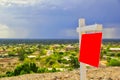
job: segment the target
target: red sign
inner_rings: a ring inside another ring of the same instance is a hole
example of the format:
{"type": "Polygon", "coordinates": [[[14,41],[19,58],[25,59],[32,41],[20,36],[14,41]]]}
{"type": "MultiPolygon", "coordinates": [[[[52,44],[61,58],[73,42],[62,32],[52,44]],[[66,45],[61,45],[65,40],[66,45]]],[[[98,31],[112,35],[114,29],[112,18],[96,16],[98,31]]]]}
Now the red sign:
{"type": "Polygon", "coordinates": [[[100,53],[102,38],[102,33],[101,32],[99,33],[94,33],[86,34],[82,34],[81,40],[80,51],[79,61],[90,65],[93,66],[98,67],[99,65],[100,53]]]}

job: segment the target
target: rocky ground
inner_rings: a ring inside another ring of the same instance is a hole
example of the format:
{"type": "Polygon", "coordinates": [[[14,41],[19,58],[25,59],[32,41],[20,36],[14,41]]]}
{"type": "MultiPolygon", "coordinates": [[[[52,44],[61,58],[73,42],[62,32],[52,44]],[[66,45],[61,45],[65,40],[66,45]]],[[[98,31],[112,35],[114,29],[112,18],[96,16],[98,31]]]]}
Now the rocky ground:
{"type": "MultiPolygon", "coordinates": [[[[0,80],[80,80],[80,76],[79,69],[76,70],[64,72],[49,73],[37,74],[27,74],[19,76],[13,77],[4,78],[0,78],[0,80]]],[[[95,68],[89,68],[87,71],[87,79],[90,80],[120,80],[120,67],[104,67],[106,68],[102,67],[104,68],[97,68],[99,69],[95,68]]]]}

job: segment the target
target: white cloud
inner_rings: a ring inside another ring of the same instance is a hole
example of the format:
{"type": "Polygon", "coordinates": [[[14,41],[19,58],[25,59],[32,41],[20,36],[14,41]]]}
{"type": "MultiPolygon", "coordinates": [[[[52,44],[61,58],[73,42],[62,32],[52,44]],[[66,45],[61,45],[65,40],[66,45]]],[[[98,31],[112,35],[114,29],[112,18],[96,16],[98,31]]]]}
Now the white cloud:
{"type": "Polygon", "coordinates": [[[0,0],[0,5],[4,6],[8,6],[19,5],[33,5],[39,3],[37,2],[42,2],[42,0],[0,0]]]}
{"type": "MultiPolygon", "coordinates": [[[[83,10],[90,7],[90,6],[94,6],[92,5],[96,6],[96,3],[99,3],[95,0],[89,0],[91,1],[87,0],[0,0],[0,5],[2,6],[6,6],[4,7],[8,6],[6,7],[15,6],[23,6],[21,7],[28,6],[34,6],[35,5],[36,6],[37,3],[39,5],[37,5],[39,8],[47,8],[45,7],[49,8],[53,8],[51,9],[57,8],[55,7],[61,8],[65,10],[69,9],[73,8],[71,9],[78,7],[81,9],[82,7],[83,10]]],[[[118,3],[118,1],[112,0],[101,0],[99,4],[102,3],[108,3],[108,1],[111,3],[118,3]]]]}
{"type": "MultiPolygon", "coordinates": [[[[11,6],[16,7],[23,7],[28,6],[26,7],[31,6],[35,6],[36,9],[39,9],[37,8],[42,9],[47,9],[45,8],[52,9],[58,9],[69,10],[73,9],[73,10],[77,8],[77,10],[79,6],[79,10],[80,9],[84,11],[86,9],[90,9],[88,8],[92,9],[90,7],[92,6],[93,8],[93,4],[95,7],[98,2],[95,0],[89,0],[91,1],[87,0],[0,0],[0,8],[1,6],[4,7],[13,7],[11,6]]],[[[113,0],[109,1],[111,0],[108,0],[104,1],[106,0],[101,0],[100,3],[108,3],[108,1],[111,3],[118,2],[113,0]]]]}
{"type": "Polygon", "coordinates": [[[32,6],[38,4],[40,8],[41,7],[46,8],[47,7],[48,8],[53,7],[51,8],[59,7],[60,9],[60,7],[64,9],[74,8],[75,7],[79,5],[84,8],[86,6],[84,4],[88,5],[87,6],[92,4],[96,1],[94,0],[89,1],[87,0],[0,0],[0,5],[3,6],[7,7],[14,6],[23,6],[21,7],[26,6],[32,6]]]}
{"type": "Polygon", "coordinates": [[[28,36],[28,31],[27,31],[24,29],[18,28],[20,29],[16,28],[18,29],[13,29],[9,27],[6,25],[0,24],[0,38],[24,38],[28,36]]]}
{"type": "Polygon", "coordinates": [[[14,31],[11,30],[11,28],[10,30],[8,26],[0,24],[0,38],[9,38],[13,36],[14,35],[14,31]]]}

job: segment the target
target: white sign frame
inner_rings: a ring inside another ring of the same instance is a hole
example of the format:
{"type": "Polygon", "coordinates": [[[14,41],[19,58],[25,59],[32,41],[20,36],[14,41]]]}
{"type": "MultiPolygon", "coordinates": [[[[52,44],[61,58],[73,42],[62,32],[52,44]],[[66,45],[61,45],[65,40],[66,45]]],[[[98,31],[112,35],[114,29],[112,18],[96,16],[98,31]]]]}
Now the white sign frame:
{"type": "MultiPolygon", "coordinates": [[[[102,25],[101,24],[97,24],[85,26],[85,19],[81,18],[83,19],[79,19],[79,26],[76,30],[79,34],[79,48],[80,50],[81,37],[82,34],[84,33],[91,32],[95,32],[102,31],[102,25]]],[[[86,64],[85,64],[81,62],[80,63],[80,80],[87,80],[86,75],[86,64]]]]}

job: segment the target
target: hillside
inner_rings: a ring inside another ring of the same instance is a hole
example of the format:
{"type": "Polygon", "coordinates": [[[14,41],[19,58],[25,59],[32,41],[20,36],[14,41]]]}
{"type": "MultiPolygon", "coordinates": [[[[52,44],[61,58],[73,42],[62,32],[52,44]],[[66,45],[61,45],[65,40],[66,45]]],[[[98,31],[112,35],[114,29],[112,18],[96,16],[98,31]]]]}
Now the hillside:
{"type": "MultiPolygon", "coordinates": [[[[76,70],[64,72],[49,73],[37,74],[27,74],[19,76],[13,77],[1,78],[0,80],[80,80],[79,74],[80,76],[79,69],[76,69],[76,70]]],[[[120,80],[120,67],[108,67],[104,68],[97,68],[99,69],[95,68],[91,68],[87,70],[87,76],[88,80],[120,80]]]]}

